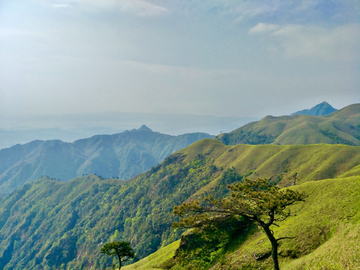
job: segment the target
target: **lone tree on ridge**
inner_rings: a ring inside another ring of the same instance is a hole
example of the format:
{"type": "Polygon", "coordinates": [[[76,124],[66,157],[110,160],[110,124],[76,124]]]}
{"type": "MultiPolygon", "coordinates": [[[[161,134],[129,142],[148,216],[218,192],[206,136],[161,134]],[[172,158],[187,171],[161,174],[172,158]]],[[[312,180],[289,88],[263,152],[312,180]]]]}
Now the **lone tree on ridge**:
{"type": "Polygon", "coordinates": [[[271,243],[272,247],[272,257],[275,270],[279,270],[278,251],[279,241],[285,239],[291,239],[294,237],[285,237],[275,238],[274,233],[270,227],[273,225],[278,226],[275,222],[282,221],[291,216],[291,211],[285,208],[291,205],[304,200],[307,195],[289,189],[281,190],[279,187],[271,185],[267,179],[258,179],[254,180],[246,179],[241,182],[228,185],[230,192],[228,196],[220,200],[215,199],[211,196],[205,198],[201,204],[198,200],[184,203],[174,207],[174,213],[182,218],[179,222],[175,222],[172,226],[185,228],[206,226],[210,224],[220,224],[232,218],[244,218],[258,224],[262,229],[271,243]]]}
{"type": "Polygon", "coordinates": [[[118,269],[120,270],[122,266],[122,262],[127,262],[130,258],[134,258],[135,255],[132,248],[131,247],[129,242],[123,242],[115,241],[105,244],[101,249],[101,253],[105,254],[109,256],[117,256],[119,261],[119,267],[118,269]]]}

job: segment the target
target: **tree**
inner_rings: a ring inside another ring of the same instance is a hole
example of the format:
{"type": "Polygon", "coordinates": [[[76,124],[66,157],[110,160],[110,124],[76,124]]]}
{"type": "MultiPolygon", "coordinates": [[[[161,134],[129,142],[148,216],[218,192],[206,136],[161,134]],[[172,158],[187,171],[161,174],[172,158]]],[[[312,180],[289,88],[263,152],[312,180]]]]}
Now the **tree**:
{"type": "Polygon", "coordinates": [[[178,222],[173,223],[173,227],[184,227],[182,228],[199,227],[220,224],[234,218],[245,219],[257,223],[262,229],[270,241],[272,246],[272,257],[275,270],[279,270],[278,255],[279,240],[294,238],[288,237],[275,238],[274,233],[270,227],[277,226],[277,221],[282,221],[291,216],[291,211],[287,207],[305,199],[306,195],[289,189],[280,190],[279,187],[271,185],[267,179],[259,179],[254,180],[246,179],[242,182],[229,185],[230,193],[228,196],[222,199],[215,199],[211,196],[206,197],[202,202],[198,201],[190,201],[174,207],[174,213],[183,218],[178,222]]]}
{"type": "Polygon", "coordinates": [[[120,270],[122,266],[122,262],[127,262],[130,258],[134,258],[135,255],[132,248],[131,247],[129,242],[123,242],[115,241],[105,244],[101,249],[101,253],[105,254],[109,256],[117,256],[119,261],[119,270],[120,270]]]}

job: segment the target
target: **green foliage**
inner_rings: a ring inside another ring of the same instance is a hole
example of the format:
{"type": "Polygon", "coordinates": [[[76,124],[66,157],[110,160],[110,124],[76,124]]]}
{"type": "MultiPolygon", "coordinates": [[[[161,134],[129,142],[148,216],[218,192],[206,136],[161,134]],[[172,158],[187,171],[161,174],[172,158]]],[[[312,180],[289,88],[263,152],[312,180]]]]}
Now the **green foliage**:
{"type": "Polygon", "coordinates": [[[200,227],[197,226],[189,230],[182,235],[180,244],[175,254],[175,265],[172,269],[210,269],[215,263],[224,259],[226,250],[229,250],[233,238],[240,235],[246,235],[252,225],[236,218],[232,218],[220,223],[209,223],[200,227]]]}
{"type": "Polygon", "coordinates": [[[101,258],[100,252],[96,252],[98,245],[117,239],[131,239],[131,244],[136,248],[137,258],[141,258],[152,253],[160,247],[172,242],[180,237],[181,231],[171,231],[170,227],[175,218],[171,213],[173,206],[184,201],[195,192],[210,183],[218,172],[213,169],[213,160],[202,155],[184,163],[182,155],[173,155],[163,163],[153,169],[154,173],[150,175],[145,173],[128,182],[117,180],[101,180],[95,175],[78,178],[66,183],[44,178],[28,185],[8,196],[0,207],[0,215],[3,219],[0,235],[5,240],[0,242],[0,260],[7,267],[19,267],[20,261],[23,269],[45,269],[54,267],[58,268],[64,263],[66,268],[77,269],[96,269],[103,268],[112,264],[111,259],[101,258]],[[29,250],[27,254],[22,254],[23,249],[29,250]],[[14,249],[15,240],[18,248],[14,249]]]}
{"type": "Polygon", "coordinates": [[[134,254],[133,250],[130,245],[130,242],[119,241],[116,241],[105,244],[101,249],[101,253],[105,254],[109,256],[117,256],[117,257],[119,261],[119,270],[121,269],[122,263],[127,261],[130,259],[135,257],[135,252],[134,254]]]}
{"type": "Polygon", "coordinates": [[[215,189],[214,189],[212,193],[214,197],[221,198],[225,196],[228,192],[229,190],[227,187],[235,182],[240,182],[243,180],[243,176],[241,175],[237,172],[236,171],[234,167],[230,168],[227,168],[221,175],[218,181],[218,187],[215,189]]]}
{"type": "Polygon", "coordinates": [[[281,190],[277,186],[273,186],[265,179],[258,179],[254,180],[246,179],[244,181],[227,186],[231,191],[230,195],[222,199],[216,199],[211,195],[205,198],[203,202],[196,200],[184,203],[174,207],[174,213],[183,218],[178,222],[173,223],[173,227],[177,228],[182,227],[188,228],[199,227],[206,227],[219,224],[223,222],[234,218],[237,219],[245,218],[249,220],[271,225],[277,221],[285,219],[291,215],[291,212],[286,210],[288,206],[305,199],[305,195],[289,189],[281,190]]]}
{"type": "MultiPolygon", "coordinates": [[[[214,199],[212,196],[206,197],[202,206],[199,201],[194,201],[186,202],[179,206],[174,206],[174,213],[182,217],[181,221],[173,223],[173,227],[183,227],[187,228],[192,227],[196,228],[203,227],[208,228],[214,226],[220,225],[232,219],[238,219],[242,218],[257,223],[264,231],[271,243],[272,247],[272,255],[274,263],[274,269],[279,269],[278,258],[278,247],[279,243],[284,237],[275,239],[273,231],[269,228],[278,222],[283,221],[291,216],[291,211],[286,208],[296,203],[304,200],[306,196],[302,193],[290,189],[280,190],[279,187],[273,186],[265,179],[258,179],[254,180],[246,179],[240,183],[236,183],[227,186],[231,191],[230,195],[222,199],[214,199]]],[[[215,239],[222,239],[219,236],[215,239]]]]}

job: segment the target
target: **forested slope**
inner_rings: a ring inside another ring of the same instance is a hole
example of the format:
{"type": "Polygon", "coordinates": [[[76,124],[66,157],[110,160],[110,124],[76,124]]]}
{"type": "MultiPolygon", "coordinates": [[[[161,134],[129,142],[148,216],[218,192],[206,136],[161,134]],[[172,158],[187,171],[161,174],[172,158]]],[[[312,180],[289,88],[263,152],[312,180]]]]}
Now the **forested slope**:
{"type": "Polygon", "coordinates": [[[102,180],[94,175],[80,177],[66,183],[45,178],[29,183],[2,199],[0,206],[0,266],[5,269],[47,269],[65,267],[69,269],[100,269],[111,264],[110,260],[100,254],[100,248],[103,243],[115,240],[130,241],[137,253],[138,260],[152,253],[162,246],[172,242],[180,237],[181,231],[169,228],[176,218],[171,214],[172,208],[188,199],[203,196],[204,192],[213,192],[217,197],[226,194],[226,185],[246,177],[272,177],[272,181],[287,185],[293,181],[293,174],[297,171],[298,183],[342,176],[358,175],[360,163],[360,147],[340,145],[319,145],[287,146],[265,145],[254,146],[248,145],[226,146],[214,139],[205,139],[175,153],[147,172],[125,182],[114,179],[102,180]]]}
{"type": "Polygon", "coordinates": [[[205,138],[211,138],[211,135],[203,133],[195,133],[173,136],[154,132],[145,126],[139,129],[128,131],[112,135],[98,135],[90,138],[78,140],[73,143],[66,143],[59,140],[45,141],[35,141],[22,145],[16,145],[10,148],[0,150],[0,194],[8,193],[16,188],[20,187],[25,183],[33,181],[43,176],[47,176],[65,181],[68,181],[78,176],[94,173],[100,175],[105,178],[113,177],[117,177],[121,179],[128,179],[151,168],[153,166],[159,163],[172,153],[189,145],[198,140],[205,138]]]}

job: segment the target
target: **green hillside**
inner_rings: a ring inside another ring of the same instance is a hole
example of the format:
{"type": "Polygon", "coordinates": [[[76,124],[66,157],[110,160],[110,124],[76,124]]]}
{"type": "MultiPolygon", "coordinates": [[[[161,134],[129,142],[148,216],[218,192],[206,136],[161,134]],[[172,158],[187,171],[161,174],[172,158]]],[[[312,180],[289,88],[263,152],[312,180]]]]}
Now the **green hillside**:
{"type": "Polygon", "coordinates": [[[98,135],[90,138],[78,140],[73,143],[66,143],[59,140],[45,141],[38,140],[22,145],[19,144],[12,147],[0,150],[0,194],[8,193],[24,184],[35,180],[43,176],[47,176],[65,181],[68,181],[76,177],[93,173],[100,175],[105,178],[113,177],[117,177],[121,179],[128,179],[138,174],[148,170],[153,166],[159,163],[172,153],[187,146],[200,139],[214,137],[204,133],[195,133],[173,136],[154,132],[145,126],[141,128],[112,135],[98,135]]]}
{"type": "MultiPolygon", "coordinates": [[[[281,269],[288,270],[319,269],[360,269],[360,263],[360,195],[360,176],[340,178],[308,182],[292,188],[305,193],[309,196],[304,203],[291,208],[296,212],[296,216],[290,217],[286,221],[279,223],[279,227],[273,227],[276,237],[291,236],[297,238],[283,240],[279,249],[281,269]]],[[[226,246],[216,258],[213,263],[212,270],[243,269],[273,269],[271,258],[259,260],[255,258],[263,254],[269,254],[271,247],[269,241],[261,231],[253,228],[250,234],[241,233],[228,242],[226,246]]],[[[124,270],[147,269],[169,269],[160,266],[165,264],[160,254],[174,254],[180,243],[175,241],[173,244],[162,248],[155,253],[132,265],[123,268],[124,270]]],[[[168,255],[168,262],[172,261],[173,269],[203,269],[194,265],[193,261],[202,262],[202,266],[207,264],[200,256],[184,261],[178,259],[174,260],[168,255]]]]}
{"type": "Polygon", "coordinates": [[[230,168],[234,167],[237,172],[250,178],[264,177],[273,180],[283,186],[288,184],[293,178],[294,173],[296,173],[300,183],[308,181],[330,178],[351,176],[358,175],[360,171],[360,148],[355,146],[318,144],[314,145],[245,145],[227,146],[213,139],[205,139],[195,143],[191,146],[175,153],[186,156],[185,161],[194,157],[200,153],[214,159],[214,165],[220,168],[230,168]]]}
{"type": "Polygon", "coordinates": [[[360,104],[353,104],[328,115],[322,116],[299,115],[275,117],[271,116],[267,116],[259,121],[250,123],[231,132],[218,135],[217,139],[227,145],[244,144],[250,144],[254,145],[261,144],[291,145],[308,144],[316,144],[320,143],[333,144],[360,145],[360,104]]]}
{"type": "Polygon", "coordinates": [[[160,248],[178,239],[183,231],[173,230],[169,227],[176,219],[171,213],[173,207],[191,198],[198,197],[208,191],[214,192],[218,196],[226,195],[226,185],[245,177],[271,177],[272,181],[285,185],[291,184],[294,172],[298,172],[298,183],[304,183],[314,180],[358,175],[360,167],[360,147],[341,145],[314,145],[292,146],[262,145],[257,146],[247,145],[227,146],[214,139],[205,139],[175,153],[147,172],[125,182],[114,179],[102,180],[94,175],[80,177],[68,182],[62,182],[45,178],[27,184],[3,198],[0,207],[0,269],[102,269],[106,266],[111,266],[111,260],[99,254],[102,243],[118,240],[130,241],[137,254],[136,260],[146,257],[160,248]]]}

